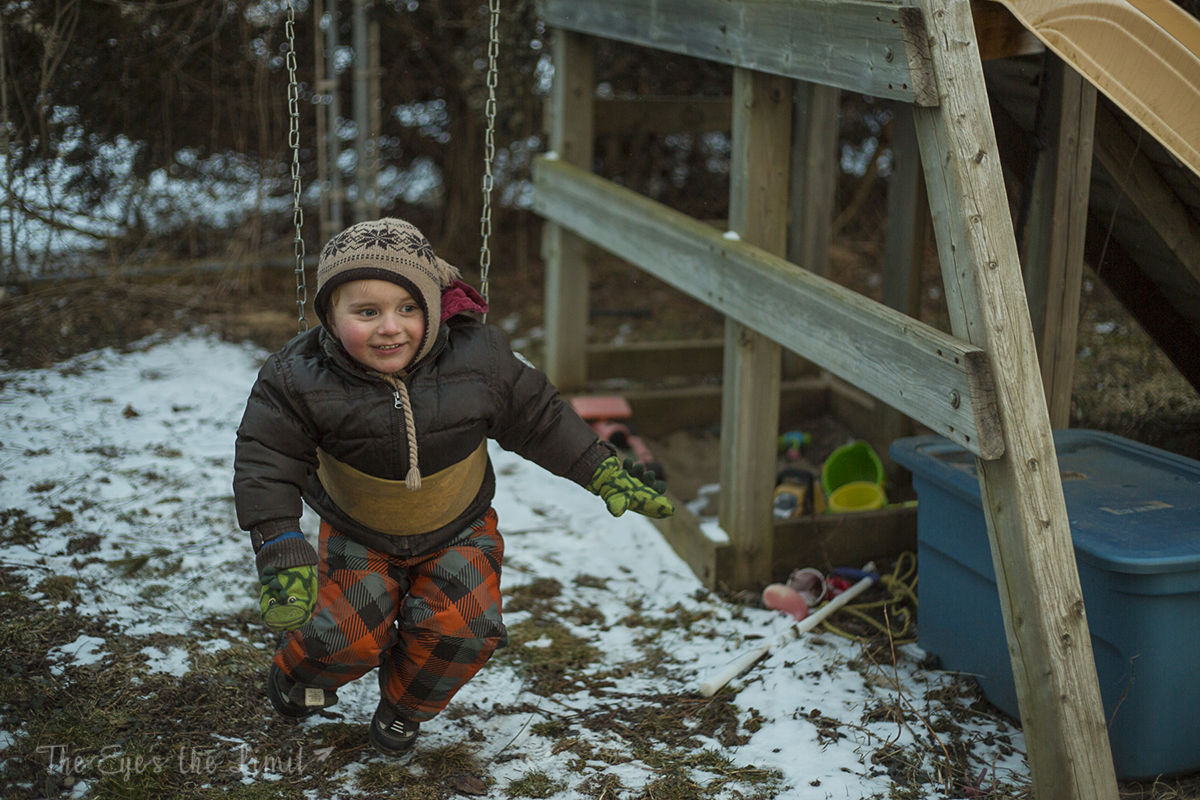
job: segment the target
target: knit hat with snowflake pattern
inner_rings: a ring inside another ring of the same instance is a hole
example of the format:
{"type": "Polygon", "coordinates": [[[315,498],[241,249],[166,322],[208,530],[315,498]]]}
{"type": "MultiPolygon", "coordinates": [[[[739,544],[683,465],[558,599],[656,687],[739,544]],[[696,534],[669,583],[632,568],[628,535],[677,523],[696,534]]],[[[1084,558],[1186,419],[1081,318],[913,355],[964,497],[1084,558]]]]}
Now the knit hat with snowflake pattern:
{"type": "Polygon", "coordinates": [[[357,223],[331,239],[321,252],[317,276],[317,293],[313,306],[321,323],[328,329],[328,315],[333,291],[340,285],[356,280],[377,279],[389,281],[407,289],[422,307],[426,318],[426,333],[413,363],[420,361],[433,346],[441,319],[441,293],[460,275],[457,269],[435,255],[426,237],[412,224],[396,218],[385,218],[357,223]]]}

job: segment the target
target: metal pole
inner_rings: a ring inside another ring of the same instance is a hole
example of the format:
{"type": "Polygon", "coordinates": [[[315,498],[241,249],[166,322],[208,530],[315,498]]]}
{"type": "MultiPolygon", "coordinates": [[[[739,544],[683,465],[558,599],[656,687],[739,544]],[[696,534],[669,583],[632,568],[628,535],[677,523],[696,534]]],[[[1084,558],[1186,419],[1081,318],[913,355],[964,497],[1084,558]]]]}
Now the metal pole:
{"type": "Polygon", "coordinates": [[[328,149],[329,129],[329,112],[325,97],[329,85],[322,66],[323,36],[321,28],[324,20],[323,0],[313,0],[314,68],[314,85],[316,105],[315,109],[317,156],[318,217],[319,225],[318,230],[319,240],[322,245],[328,238],[327,232],[329,228],[329,185],[328,181],[329,169],[328,149]]]}
{"type": "Polygon", "coordinates": [[[370,109],[370,137],[368,141],[369,165],[369,181],[373,191],[372,211],[377,214],[378,206],[376,200],[378,192],[378,178],[382,162],[382,116],[381,85],[382,71],[381,66],[380,25],[377,18],[370,22],[369,30],[370,52],[370,78],[369,87],[370,109]]]}
{"type": "Polygon", "coordinates": [[[370,54],[367,18],[368,0],[353,0],[353,15],[352,24],[354,59],[354,115],[357,129],[356,146],[356,194],[353,206],[355,222],[361,222],[370,219],[375,194],[371,179],[370,158],[368,143],[371,128],[370,77],[370,54]]]}
{"type": "Polygon", "coordinates": [[[329,202],[327,228],[323,231],[322,242],[326,241],[341,231],[345,226],[344,208],[345,190],[339,162],[341,143],[338,133],[341,116],[339,81],[336,69],[336,59],[340,41],[340,19],[338,9],[338,0],[327,0],[329,21],[325,34],[325,68],[326,82],[322,89],[330,98],[327,110],[329,125],[328,138],[326,143],[330,168],[329,202]]]}

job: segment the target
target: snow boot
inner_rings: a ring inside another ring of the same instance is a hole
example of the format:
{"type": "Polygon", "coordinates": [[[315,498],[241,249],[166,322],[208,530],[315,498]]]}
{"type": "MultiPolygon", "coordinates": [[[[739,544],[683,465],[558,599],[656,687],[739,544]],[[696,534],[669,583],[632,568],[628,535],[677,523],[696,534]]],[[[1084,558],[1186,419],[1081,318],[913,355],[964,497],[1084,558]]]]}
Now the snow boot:
{"type": "Polygon", "coordinates": [[[269,699],[276,712],[285,717],[297,720],[310,716],[320,709],[337,703],[336,691],[302,686],[291,681],[276,664],[272,663],[269,669],[267,687],[269,699]]]}
{"type": "Polygon", "coordinates": [[[371,744],[377,751],[390,756],[400,756],[406,754],[413,746],[418,735],[420,724],[401,715],[385,701],[381,700],[374,715],[370,728],[369,739],[371,744]]]}

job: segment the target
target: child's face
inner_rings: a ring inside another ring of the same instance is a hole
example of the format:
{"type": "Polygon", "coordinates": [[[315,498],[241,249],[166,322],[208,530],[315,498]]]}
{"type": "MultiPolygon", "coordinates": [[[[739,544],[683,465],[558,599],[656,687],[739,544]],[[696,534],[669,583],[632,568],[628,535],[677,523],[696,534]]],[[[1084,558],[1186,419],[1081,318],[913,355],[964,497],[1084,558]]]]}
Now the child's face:
{"type": "Polygon", "coordinates": [[[382,373],[393,373],[407,367],[416,355],[425,334],[426,322],[424,312],[408,290],[392,282],[375,279],[347,282],[336,291],[328,317],[331,331],[339,340],[350,356],[363,365],[382,373]]]}

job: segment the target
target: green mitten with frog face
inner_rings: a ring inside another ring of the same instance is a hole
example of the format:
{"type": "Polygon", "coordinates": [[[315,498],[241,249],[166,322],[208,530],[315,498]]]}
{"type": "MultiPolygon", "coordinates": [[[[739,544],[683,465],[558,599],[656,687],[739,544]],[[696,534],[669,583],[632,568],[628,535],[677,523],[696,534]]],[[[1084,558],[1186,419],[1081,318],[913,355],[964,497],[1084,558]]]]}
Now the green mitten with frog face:
{"type": "Polygon", "coordinates": [[[303,626],[312,616],[316,606],[318,587],[315,567],[306,565],[281,569],[271,566],[264,567],[261,574],[260,609],[264,624],[273,629],[283,631],[291,631],[303,626]]]}
{"type": "Polygon", "coordinates": [[[664,496],[665,484],[657,480],[653,471],[647,471],[644,465],[627,458],[622,466],[615,456],[609,456],[597,469],[587,487],[591,491],[603,498],[610,513],[614,516],[620,516],[629,509],[648,517],[662,518],[672,516],[675,510],[673,503],[664,496]]]}
{"type": "Polygon", "coordinates": [[[260,610],[264,623],[275,630],[288,631],[301,627],[312,617],[316,604],[318,592],[316,569],[318,555],[298,529],[298,520],[282,520],[257,526],[252,533],[252,541],[256,550],[256,561],[260,582],[260,610]]]}

